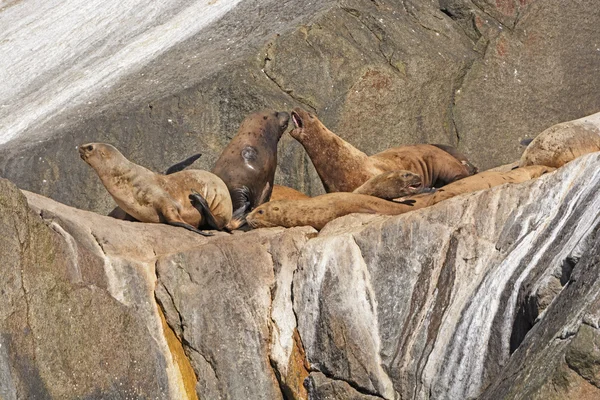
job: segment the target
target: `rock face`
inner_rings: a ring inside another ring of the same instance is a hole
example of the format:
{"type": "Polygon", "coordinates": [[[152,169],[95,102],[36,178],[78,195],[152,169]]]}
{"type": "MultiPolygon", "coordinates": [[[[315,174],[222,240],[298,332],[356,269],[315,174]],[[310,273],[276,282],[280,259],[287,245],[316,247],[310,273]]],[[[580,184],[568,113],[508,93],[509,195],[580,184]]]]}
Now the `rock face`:
{"type": "MultiPolygon", "coordinates": [[[[45,1],[12,2],[0,9],[0,26],[12,27],[0,32],[0,50],[4,55],[0,72],[4,84],[0,91],[0,123],[4,140],[13,139],[0,146],[0,175],[14,181],[18,186],[80,208],[106,212],[114,206],[97,179],[77,158],[75,146],[88,142],[111,142],[137,163],[158,171],[196,152],[204,153],[196,166],[209,170],[246,115],[261,108],[290,109],[298,105],[318,113],[321,120],[332,130],[369,155],[393,145],[428,142],[456,145],[482,170],[517,159],[523,149],[518,140],[535,135],[553,124],[592,114],[600,109],[597,28],[600,24],[600,12],[593,2],[571,2],[567,8],[560,0],[495,1],[487,0],[393,1],[389,0],[291,1],[223,0],[216,2],[184,2],[173,0],[160,5],[132,0],[104,3],[101,9],[79,1],[49,10],[45,1]],[[44,45],[32,52],[32,43],[44,45]],[[71,35],[74,30],[88,35],[71,35]]],[[[323,192],[321,185],[301,146],[285,134],[280,145],[278,181],[313,195],[323,192]]]]}
{"type": "Polygon", "coordinates": [[[598,374],[599,305],[599,261],[600,153],[584,156],[536,180],[459,196],[431,207],[394,217],[355,214],[335,220],[318,233],[311,228],[265,229],[206,238],[176,227],[120,221],[69,207],[31,192],[24,195],[6,180],[0,181],[0,260],[0,396],[4,399],[54,398],[275,399],[545,399],[596,398],[600,393],[598,374]]]}

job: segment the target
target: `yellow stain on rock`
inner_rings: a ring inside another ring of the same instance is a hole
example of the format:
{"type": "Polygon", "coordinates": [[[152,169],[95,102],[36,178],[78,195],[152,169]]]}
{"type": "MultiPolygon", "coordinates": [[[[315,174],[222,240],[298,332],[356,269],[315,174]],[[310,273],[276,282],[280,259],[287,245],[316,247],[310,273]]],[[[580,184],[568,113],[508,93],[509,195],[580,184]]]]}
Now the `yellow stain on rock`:
{"type": "Polygon", "coordinates": [[[288,372],[285,378],[285,385],[288,392],[287,397],[296,400],[304,400],[308,399],[308,394],[303,384],[304,380],[309,376],[309,366],[301,340],[300,336],[296,328],[293,334],[294,343],[292,353],[289,360],[288,367],[288,372]]]}
{"type": "Polygon", "coordinates": [[[198,400],[198,397],[195,388],[197,381],[197,377],[185,353],[181,343],[174,332],[166,321],[164,314],[160,306],[157,307],[161,319],[164,335],[173,358],[173,362],[179,370],[182,378],[183,389],[182,392],[186,393],[186,398],[181,400],[198,400]]]}

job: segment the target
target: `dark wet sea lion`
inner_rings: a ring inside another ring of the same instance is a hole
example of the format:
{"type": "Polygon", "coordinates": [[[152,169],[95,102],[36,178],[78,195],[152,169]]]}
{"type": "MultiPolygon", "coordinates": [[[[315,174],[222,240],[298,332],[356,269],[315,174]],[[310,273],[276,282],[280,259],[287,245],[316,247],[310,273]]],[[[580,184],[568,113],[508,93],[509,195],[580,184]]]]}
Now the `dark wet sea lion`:
{"type": "Polygon", "coordinates": [[[392,148],[371,156],[367,155],[342,139],[324,126],[316,117],[300,108],[295,108],[292,113],[292,119],[296,128],[289,133],[300,142],[307,152],[327,192],[351,192],[370,179],[384,172],[399,170],[406,170],[419,174],[425,187],[440,187],[470,175],[469,169],[447,151],[432,145],[424,144],[403,146],[392,148]]]}
{"type": "Polygon", "coordinates": [[[155,173],[128,160],[112,145],[101,143],[89,143],[79,147],[80,157],[95,170],[105,187],[122,210],[141,222],[160,222],[184,228],[206,236],[213,235],[200,231],[199,227],[210,227],[221,230],[230,221],[232,214],[231,200],[226,186],[222,180],[208,171],[196,170],[188,170],[166,175],[155,173]],[[199,196],[205,201],[196,208],[190,200],[190,196],[195,198],[199,196]],[[207,206],[207,210],[202,209],[207,206]]]}
{"type": "Polygon", "coordinates": [[[233,206],[233,217],[229,225],[230,229],[235,229],[244,224],[246,214],[256,207],[269,200],[272,191],[275,172],[277,164],[277,146],[280,138],[288,126],[289,114],[285,112],[265,111],[249,115],[241,124],[237,134],[222,152],[211,172],[223,179],[229,190],[233,206]]]}
{"type": "Polygon", "coordinates": [[[258,207],[247,216],[247,223],[254,228],[281,226],[285,227],[306,226],[311,226],[318,230],[322,229],[326,224],[336,218],[353,213],[362,213],[396,215],[433,205],[458,195],[486,189],[506,183],[520,183],[540,176],[555,169],[545,166],[530,166],[506,172],[483,172],[463,179],[439,189],[435,193],[421,194],[404,198],[401,203],[397,203],[362,194],[352,193],[331,193],[303,200],[283,200],[269,202],[258,207]]]}

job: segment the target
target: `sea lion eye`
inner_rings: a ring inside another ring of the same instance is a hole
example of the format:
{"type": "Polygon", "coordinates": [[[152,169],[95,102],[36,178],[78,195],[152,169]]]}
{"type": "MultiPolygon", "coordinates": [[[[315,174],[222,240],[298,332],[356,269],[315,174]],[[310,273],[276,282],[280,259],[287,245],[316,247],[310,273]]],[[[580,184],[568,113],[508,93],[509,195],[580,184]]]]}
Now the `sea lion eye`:
{"type": "Polygon", "coordinates": [[[258,214],[262,214],[260,215],[264,214],[264,210],[258,210],[258,214]]]}
{"type": "Polygon", "coordinates": [[[90,145],[86,147],[87,152],[88,151],[92,151],[93,149],[93,145],[90,145]]]}
{"type": "Polygon", "coordinates": [[[273,207],[273,211],[279,211],[279,207],[273,207]]]}
{"type": "Polygon", "coordinates": [[[263,120],[267,120],[269,118],[267,116],[263,116],[263,120]]]}

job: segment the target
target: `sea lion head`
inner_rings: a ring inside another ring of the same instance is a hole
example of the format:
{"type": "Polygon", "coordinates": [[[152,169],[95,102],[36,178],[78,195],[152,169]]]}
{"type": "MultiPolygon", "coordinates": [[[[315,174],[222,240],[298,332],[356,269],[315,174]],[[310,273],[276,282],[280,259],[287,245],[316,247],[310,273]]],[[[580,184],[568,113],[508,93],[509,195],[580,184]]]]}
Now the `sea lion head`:
{"type": "Polygon", "coordinates": [[[301,141],[310,135],[310,133],[316,130],[320,130],[327,129],[321,122],[317,117],[301,108],[294,108],[291,114],[291,118],[295,126],[295,127],[290,133],[291,136],[300,141],[301,141]]]}
{"type": "Polygon", "coordinates": [[[245,118],[240,126],[239,131],[240,133],[245,132],[254,136],[263,136],[267,141],[277,143],[287,128],[290,116],[287,112],[279,112],[271,110],[266,110],[252,114],[245,118]]]}
{"type": "Polygon", "coordinates": [[[259,228],[274,227],[282,225],[277,223],[283,216],[282,209],[278,201],[264,203],[256,208],[246,216],[246,222],[254,229],[259,228]]]}
{"type": "Polygon", "coordinates": [[[394,171],[391,171],[381,174],[382,181],[389,185],[395,186],[399,191],[403,191],[407,194],[404,195],[415,194],[420,193],[423,189],[423,183],[420,175],[407,170],[398,170],[394,171]]]}
{"type": "Polygon", "coordinates": [[[104,143],[87,143],[79,146],[78,150],[81,158],[95,170],[99,173],[113,169],[115,166],[123,164],[123,159],[127,164],[128,162],[125,157],[112,145],[104,143]]]}

